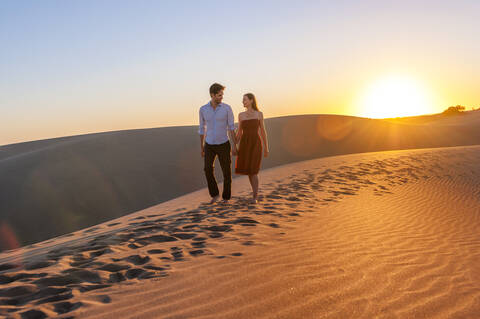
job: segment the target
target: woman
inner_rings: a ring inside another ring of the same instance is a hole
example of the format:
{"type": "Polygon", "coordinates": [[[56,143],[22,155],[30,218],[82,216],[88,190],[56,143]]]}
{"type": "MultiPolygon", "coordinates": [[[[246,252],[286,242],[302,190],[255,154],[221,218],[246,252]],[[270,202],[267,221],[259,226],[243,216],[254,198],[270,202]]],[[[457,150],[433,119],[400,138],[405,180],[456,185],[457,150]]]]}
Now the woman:
{"type": "Polygon", "coordinates": [[[239,122],[236,140],[240,142],[236,161],[235,170],[236,174],[248,175],[253,193],[252,203],[258,203],[258,189],[259,185],[258,174],[260,168],[262,157],[262,141],[263,143],[263,155],[267,158],[269,151],[267,137],[264,125],[263,113],[258,110],[255,96],[251,93],[248,93],[243,96],[243,104],[247,111],[239,113],[239,122]]]}

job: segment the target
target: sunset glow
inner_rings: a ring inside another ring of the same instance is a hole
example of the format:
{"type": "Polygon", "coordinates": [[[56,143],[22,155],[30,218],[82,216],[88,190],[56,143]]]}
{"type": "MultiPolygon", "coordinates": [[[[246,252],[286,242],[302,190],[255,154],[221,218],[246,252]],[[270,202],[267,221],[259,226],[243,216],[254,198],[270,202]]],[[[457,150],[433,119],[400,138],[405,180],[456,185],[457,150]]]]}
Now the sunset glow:
{"type": "Polygon", "coordinates": [[[426,114],[435,112],[435,108],[430,94],[426,88],[418,81],[407,76],[400,76],[394,75],[379,79],[371,84],[363,93],[358,102],[359,112],[362,116],[373,118],[387,118],[426,114]]]}

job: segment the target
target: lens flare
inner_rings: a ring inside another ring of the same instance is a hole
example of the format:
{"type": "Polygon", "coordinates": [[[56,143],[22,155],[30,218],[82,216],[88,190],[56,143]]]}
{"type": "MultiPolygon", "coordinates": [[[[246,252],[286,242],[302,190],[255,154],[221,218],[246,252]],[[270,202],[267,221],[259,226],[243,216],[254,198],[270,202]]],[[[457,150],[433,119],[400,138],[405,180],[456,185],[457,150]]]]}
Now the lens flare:
{"type": "Polygon", "coordinates": [[[20,247],[19,241],[18,241],[14,231],[12,229],[6,222],[0,222],[0,251],[15,249],[20,247]]]}
{"type": "Polygon", "coordinates": [[[320,117],[317,122],[317,131],[321,136],[321,137],[330,141],[338,141],[344,139],[351,132],[352,128],[352,119],[348,117],[333,116],[328,118],[320,117]]]}

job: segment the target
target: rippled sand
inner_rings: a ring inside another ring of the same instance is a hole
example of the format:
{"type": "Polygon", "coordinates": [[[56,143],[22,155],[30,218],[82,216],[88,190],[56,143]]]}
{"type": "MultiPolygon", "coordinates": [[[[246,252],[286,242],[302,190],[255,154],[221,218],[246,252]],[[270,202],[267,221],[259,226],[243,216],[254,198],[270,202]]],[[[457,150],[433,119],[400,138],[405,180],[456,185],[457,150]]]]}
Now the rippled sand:
{"type": "Polygon", "coordinates": [[[235,195],[230,204],[207,205],[208,194],[205,189],[121,218],[45,242],[0,254],[0,314],[14,318],[68,317],[83,318],[477,318],[480,308],[480,146],[355,154],[320,159],[283,166],[261,172],[262,197],[258,205],[248,205],[249,189],[247,178],[234,180],[235,195]]]}

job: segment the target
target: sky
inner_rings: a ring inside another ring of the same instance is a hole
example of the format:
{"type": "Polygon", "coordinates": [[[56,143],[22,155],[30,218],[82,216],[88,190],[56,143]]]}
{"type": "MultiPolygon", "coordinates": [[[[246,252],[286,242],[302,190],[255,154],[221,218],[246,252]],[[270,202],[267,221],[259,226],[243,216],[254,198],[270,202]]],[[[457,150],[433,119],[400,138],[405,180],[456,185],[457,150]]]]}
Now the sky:
{"type": "Polygon", "coordinates": [[[377,118],[442,112],[447,106],[460,104],[480,108],[480,64],[478,58],[480,47],[480,1],[284,1],[280,0],[264,1],[163,1],[83,0],[59,1],[0,0],[0,145],[63,136],[128,129],[198,124],[198,108],[210,100],[208,88],[214,81],[225,85],[224,102],[230,105],[236,114],[244,110],[241,100],[244,93],[254,93],[265,118],[299,114],[338,114],[377,118]]]}

